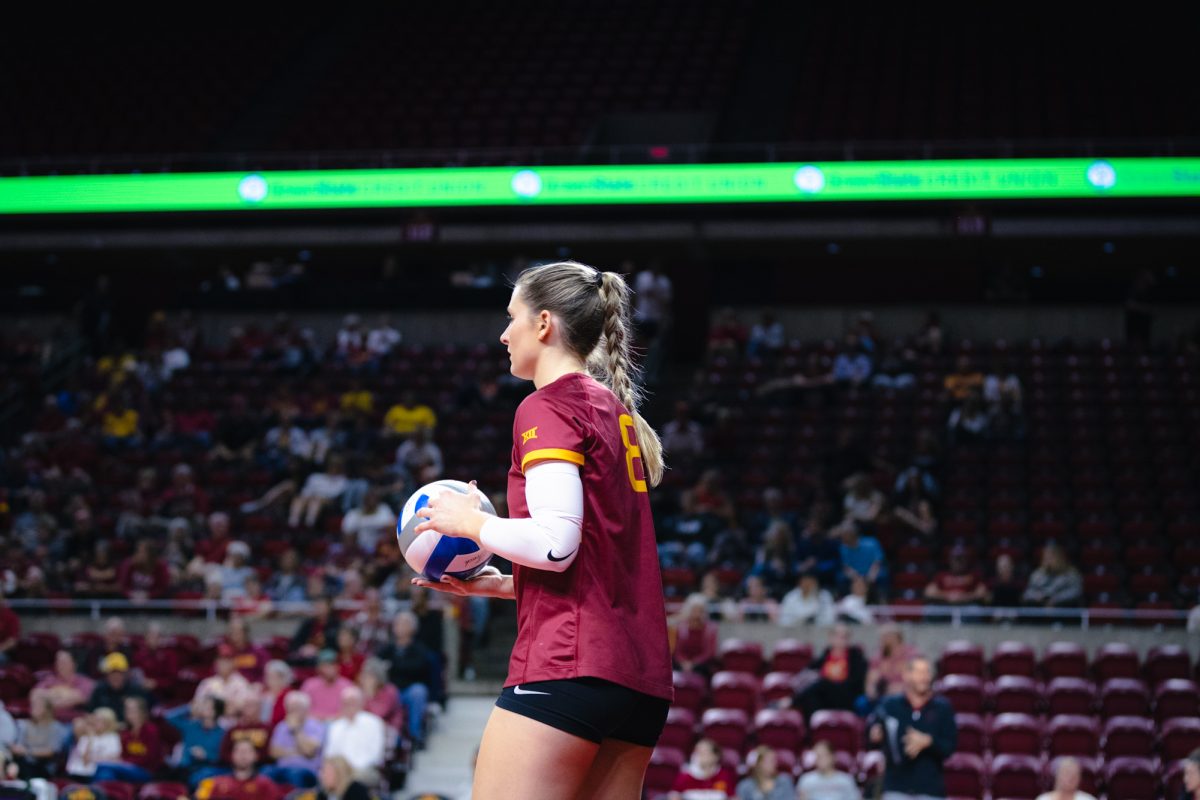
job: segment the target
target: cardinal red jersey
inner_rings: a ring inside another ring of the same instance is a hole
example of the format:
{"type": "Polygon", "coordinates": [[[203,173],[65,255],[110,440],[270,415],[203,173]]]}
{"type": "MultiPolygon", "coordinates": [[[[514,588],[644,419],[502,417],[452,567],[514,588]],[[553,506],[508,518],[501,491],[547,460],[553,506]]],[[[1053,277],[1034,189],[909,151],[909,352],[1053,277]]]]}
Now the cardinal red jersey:
{"type": "Polygon", "coordinates": [[[674,699],[661,576],[645,476],[631,415],[610,390],[584,373],[569,373],[527,396],[516,411],[512,462],[508,483],[508,504],[511,518],[529,518],[523,470],[543,460],[564,460],[580,466],[584,503],[580,551],[566,571],[556,572],[513,565],[518,617],[518,636],[512,652],[506,686],[535,681],[588,677],[601,678],[653,696],[674,699]]]}

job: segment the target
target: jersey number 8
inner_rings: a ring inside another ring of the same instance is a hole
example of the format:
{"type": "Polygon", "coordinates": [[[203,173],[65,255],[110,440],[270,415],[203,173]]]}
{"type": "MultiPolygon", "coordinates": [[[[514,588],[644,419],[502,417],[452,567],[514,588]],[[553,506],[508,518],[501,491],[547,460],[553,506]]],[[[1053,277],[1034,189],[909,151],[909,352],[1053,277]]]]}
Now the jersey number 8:
{"type": "Polygon", "coordinates": [[[635,443],[636,437],[634,421],[630,414],[623,414],[618,417],[622,441],[625,448],[625,458],[630,482],[635,492],[648,492],[646,480],[638,478],[634,465],[635,459],[640,461],[641,455],[640,447],[635,443]]]}

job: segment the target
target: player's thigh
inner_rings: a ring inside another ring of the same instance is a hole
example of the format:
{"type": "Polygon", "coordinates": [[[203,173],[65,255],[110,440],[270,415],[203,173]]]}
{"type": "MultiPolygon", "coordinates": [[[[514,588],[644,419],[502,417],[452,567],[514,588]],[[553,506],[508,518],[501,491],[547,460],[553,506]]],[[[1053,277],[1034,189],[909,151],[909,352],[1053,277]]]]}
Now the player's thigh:
{"type": "Polygon", "coordinates": [[[654,748],[616,739],[605,739],[601,744],[577,798],[581,800],[638,800],[641,796],[645,773],[654,748]]]}
{"type": "Polygon", "coordinates": [[[524,800],[566,800],[578,794],[601,745],[497,706],[492,711],[484,732],[477,760],[472,792],[472,800],[510,800],[515,797],[524,800]]]}

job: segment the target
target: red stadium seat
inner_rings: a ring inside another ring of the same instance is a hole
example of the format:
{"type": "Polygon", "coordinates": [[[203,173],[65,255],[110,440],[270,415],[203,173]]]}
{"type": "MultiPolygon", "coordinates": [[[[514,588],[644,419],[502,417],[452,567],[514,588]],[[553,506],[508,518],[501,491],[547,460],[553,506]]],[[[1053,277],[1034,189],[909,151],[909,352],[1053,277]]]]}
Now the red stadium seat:
{"type": "Polygon", "coordinates": [[[820,710],[813,713],[810,722],[811,742],[828,741],[834,750],[856,755],[861,749],[863,742],[863,722],[854,712],[831,710],[820,710]]]}
{"type": "Polygon", "coordinates": [[[938,682],[937,691],[944,695],[950,702],[956,713],[968,713],[979,714],[983,712],[984,698],[984,684],[980,678],[972,675],[951,674],[943,677],[938,682]]]}
{"type": "Polygon", "coordinates": [[[1153,761],[1144,758],[1130,757],[1121,757],[1107,761],[1104,771],[1108,800],[1143,800],[1157,796],[1159,785],[1157,770],[1153,761]]]}
{"type": "Polygon", "coordinates": [[[1032,755],[1010,754],[1000,754],[992,759],[989,772],[989,784],[991,788],[991,796],[995,798],[1011,798],[1011,800],[1034,800],[1042,792],[1042,762],[1040,758],[1032,755]]]}
{"type": "MultiPolygon", "coordinates": [[[[1099,786],[1102,762],[1095,757],[1072,756],[1079,764],[1081,773],[1080,784],[1080,790],[1095,796],[1100,796],[1099,786]]],[[[1044,778],[1044,787],[1048,790],[1052,789],[1059,763],[1068,756],[1062,756],[1048,760],[1046,764],[1044,778]]]]}
{"type": "Polygon", "coordinates": [[[1162,781],[1164,786],[1164,797],[1171,800],[1185,796],[1183,791],[1184,787],[1183,774],[1187,764],[1182,760],[1178,760],[1164,764],[1165,770],[1162,781]]]}
{"type": "Polygon", "coordinates": [[[988,687],[988,696],[989,704],[994,713],[1012,713],[1035,714],[1041,712],[1043,687],[1031,678],[1019,675],[1001,675],[988,687]]]}
{"type": "Polygon", "coordinates": [[[858,778],[861,783],[869,783],[881,777],[886,767],[886,757],[881,750],[868,750],[860,753],[858,761],[858,778]]]}
{"type": "Polygon", "coordinates": [[[686,759],[683,752],[677,749],[662,746],[654,748],[645,774],[644,785],[648,796],[653,797],[660,793],[665,793],[670,791],[686,759]]]}
{"type": "Polygon", "coordinates": [[[1169,644],[1154,646],[1148,651],[1143,668],[1146,679],[1150,686],[1156,686],[1167,679],[1190,679],[1192,667],[1190,657],[1186,649],[1179,645],[1169,644]]]}
{"type": "Polygon", "coordinates": [[[989,738],[993,752],[1009,754],[1036,755],[1041,753],[1043,737],[1042,727],[1032,715],[1017,713],[1004,713],[993,717],[989,738]]]}
{"type": "Polygon", "coordinates": [[[763,651],[761,643],[735,639],[728,639],[721,644],[719,650],[719,659],[721,670],[735,672],[745,672],[757,675],[761,673],[763,668],[763,651]]]}
{"type": "Polygon", "coordinates": [[[1035,651],[1031,646],[1023,642],[1011,641],[1004,641],[997,645],[990,662],[990,671],[993,678],[1001,676],[1013,675],[1032,678],[1036,675],[1037,661],[1035,651]]]}
{"type": "Polygon", "coordinates": [[[656,744],[660,747],[674,748],[684,752],[690,752],[696,738],[696,716],[692,710],[684,707],[673,706],[669,709],[665,727],[656,744]]]}
{"type": "Polygon", "coordinates": [[[1172,718],[1185,717],[1197,717],[1200,713],[1200,693],[1195,682],[1189,679],[1167,679],[1158,685],[1154,693],[1155,717],[1160,723],[1172,718]]]}
{"type": "Polygon", "coordinates": [[[178,800],[178,798],[189,796],[188,787],[184,784],[169,782],[151,782],[143,785],[138,792],[138,800],[178,800]]]}
{"type": "Polygon", "coordinates": [[[800,672],[807,668],[813,657],[813,650],[811,644],[793,639],[783,639],[776,642],[772,655],[771,664],[771,670],[775,672],[800,672]]]}
{"type": "Polygon", "coordinates": [[[1045,690],[1047,713],[1051,716],[1062,714],[1072,714],[1091,715],[1096,708],[1096,686],[1090,681],[1076,677],[1058,677],[1051,680],[1045,690]]]}
{"type": "Polygon", "coordinates": [[[1123,756],[1131,756],[1150,757],[1154,755],[1155,741],[1154,721],[1144,717],[1130,716],[1118,716],[1106,720],[1104,727],[1104,752],[1106,759],[1123,756]]]}
{"type": "Polygon", "coordinates": [[[675,691],[674,705],[687,708],[698,713],[701,705],[707,697],[707,683],[702,675],[677,671],[672,674],[675,691]]]}
{"type": "Polygon", "coordinates": [[[1052,717],[1047,726],[1048,753],[1053,757],[1068,755],[1093,757],[1098,753],[1100,742],[1099,728],[1094,718],[1088,716],[1067,714],[1052,717]]]}
{"type": "Polygon", "coordinates": [[[1150,716],[1149,693],[1144,683],[1140,679],[1128,678],[1113,678],[1100,686],[1100,707],[1101,715],[1106,718],[1119,715],[1150,716]]]}
{"type": "Polygon", "coordinates": [[[953,797],[965,797],[984,798],[986,781],[986,769],[983,759],[978,755],[972,753],[958,751],[943,762],[943,772],[947,796],[953,797]]]}
{"type": "Polygon", "coordinates": [[[1162,723],[1158,740],[1159,750],[1164,760],[1168,762],[1184,758],[1193,751],[1200,747],[1200,719],[1183,717],[1169,719],[1162,723]]]}
{"type": "Polygon", "coordinates": [[[940,675],[970,675],[982,677],[984,669],[984,656],[982,647],[969,641],[961,640],[955,640],[947,643],[943,649],[938,666],[940,675]]]}
{"type": "Polygon", "coordinates": [[[805,729],[803,717],[798,711],[791,709],[764,709],[755,715],[754,726],[757,742],[774,748],[794,751],[799,749],[805,738],[805,729]]]}
{"type": "MultiPolygon", "coordinates": [[[[799,760],[794,749],[787,749],[773,748],[777,763],[777,768],[780,774],[786,775],[790,775],[794,773],[797,767],[799,760]]],[[[753,767],[753,758],[747,759],[747,767],[753,767]]]]}
{"type": "Polygon", "coordinates": [[[1140,659],[1136,650],[1129,645],[1122,643],[1109,643],[1101,647],[1093,661],[1093,669],[1097,683],[1102,685],[1107,681],[1113,678],[1141,678],[1140,659]]]}
{"type": "Polygon", "coordinates": [[[739,752],[744,752],[749,730],[749,718],[745,711],[737,709],[710,708],[702,714],[700,722],[702,735],[713,740],[721,747],[734,749],[739,752]]]}
{"type": "Polygon", "coordinates": [[[1072,642],[1054,642],[1047,646],[1041,662],[1043,680],[1050,681],[1058,677],[1079,678],[1088,678],[1088,660],[1086,650],[1079,644],[1072,642]]]}
{"type": "Polygon", "coordinates": [[[796,674],[787,672],[769,672],[764,677],[762,683],[763,702],[770,703],[780,700],[788,700],[792,698],[795,692],[796,674]]]}
{"type": "Polygon", "coordinates": [[[711,705],[716,708],[740,709],[750,716],[758,709],[760,703],[761,687],[759,679],[753,674],[745,672],[736,672],[722,671],[714,674],[710,685],[711,705]]]}
{"type": "Polygon", "coordinates": [[[958,729],[958,739],[956,752],[969,753],[982,756],[987,751],[987,739],[985,723],[980,715],[972,713],[956,713],[955,717],[958,729]]]}
{"type": "Polygon", "coordinates": [[[113,780],[94,781],[93,785],[103,791],[110,800],[135,800],[137,793],[137,785],[128,782],[113,780]]]}

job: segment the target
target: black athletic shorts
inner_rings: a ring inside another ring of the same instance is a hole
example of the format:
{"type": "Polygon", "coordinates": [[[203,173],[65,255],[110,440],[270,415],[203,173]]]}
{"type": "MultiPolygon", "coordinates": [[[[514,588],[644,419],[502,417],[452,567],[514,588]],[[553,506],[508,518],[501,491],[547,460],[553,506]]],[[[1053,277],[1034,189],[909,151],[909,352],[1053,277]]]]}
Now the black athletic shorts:
{"type": "Polygon", "coordinates": [[[537,681],[504,688],[496,703],[498,707],[536,720],[569,733],[599,743],[608,737],[647,747],[654,747],[664,728],[670,703],[665,699],[653,696],[596,677],[581,677],[570,679],[537,681]]]}

